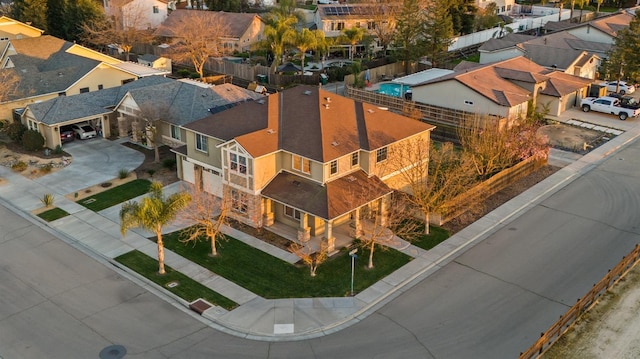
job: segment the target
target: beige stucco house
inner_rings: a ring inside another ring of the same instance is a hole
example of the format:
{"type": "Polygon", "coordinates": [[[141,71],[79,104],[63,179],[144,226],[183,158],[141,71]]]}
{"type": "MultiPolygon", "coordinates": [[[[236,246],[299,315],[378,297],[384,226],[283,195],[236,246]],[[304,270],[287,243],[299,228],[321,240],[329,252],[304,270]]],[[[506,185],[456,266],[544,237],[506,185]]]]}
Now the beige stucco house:
{"type": "Polygon", "coordinates": [[[184,126],[186,146],[177,149],[178,174],[180,178],[220,197],[227,196],[233,201],[233,217],[255,227],[268,227],[277,222],[296,228],[301,241],[312,236],[324,236],[330,252],[334,249],[333,227],[351,222],[359,233],[361,215],[363,211],[376,213],[384,217],[393,188],[404,188],[397,173],[387,165],[395,153],[393,149],[412,139],[421,138],[425,146],[429,146],[429,137],[433,126],[381,109],[374,105],[357,102],[312,86],[300,86],[267,96],[264,100],[246,102],[228,110],[191,123],[184,126]]]}

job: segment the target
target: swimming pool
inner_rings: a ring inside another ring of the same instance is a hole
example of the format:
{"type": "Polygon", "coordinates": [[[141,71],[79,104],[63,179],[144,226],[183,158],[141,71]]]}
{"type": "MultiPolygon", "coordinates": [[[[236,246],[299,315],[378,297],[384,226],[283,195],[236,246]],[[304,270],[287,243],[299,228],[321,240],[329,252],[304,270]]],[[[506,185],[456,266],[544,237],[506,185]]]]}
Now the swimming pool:
{"type": "Polygon", "coordinates": [[[379,90],[376,92],[386,95],[397,97],[401,97],[403,96],[403,92],[407,92],[411,88],[408,86],[396,83],[383,83],[379,85],[379,90]]]}

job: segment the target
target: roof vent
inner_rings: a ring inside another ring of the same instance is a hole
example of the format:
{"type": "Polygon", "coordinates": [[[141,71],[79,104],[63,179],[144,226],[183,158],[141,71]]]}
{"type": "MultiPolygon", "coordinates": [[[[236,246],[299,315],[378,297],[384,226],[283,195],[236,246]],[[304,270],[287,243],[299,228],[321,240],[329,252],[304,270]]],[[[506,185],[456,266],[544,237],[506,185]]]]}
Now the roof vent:
{"type": "Polygon", "coordinates": [[[295,180],[291,182],[293,183],[292,184],[296,186],[299,186],[301,183],[299,181],[295,180]]]}
{"type": "Polygon", "coordinates": [[[384,111],[388,111],[388,107],[379,107],[377,108],[384,111]]]}
{"type": "Polygon", "coordinates": [[[370,113],[374,113],[375,111],[372,109],[368,109],[369,114],[370,113]]]}
{"type": "Polygon", "coordinates": [[[262,99],[261,99],[257,101],[257,103],[262,105],[266,102],[262,99]]]}
{"type": "Polygon", "coordinates": [[[339,143],[335,141],[334,140],[331,144],[333,147],[334,145],[334,147],[339,145],[339,143]]]}
{"type": "Polygon", "coordinates": [[[311,95],[312,92],[309,90],[305,90],[303,93],[303,94],[308,96],[311,95]]]}
{"type": "Polygon", "coordinates": [[[326,99],[327,103],[331,103],[331,98],[329,97],[324,98],[326,99]]]}
{"type": "Polygon", "coordinates": [[[329,104],[324,104],[325,108],[327,109],[331,108],[329,106],[329,104]]]}
{"type": "Polygon", "coordinates": [[[275,132],[276,131],[270,128],[268,130],[267,128],[267,133],[270,134],[274,134],[275,132]]]}
{"type": "Polygon", "coordinates": [[[348,176],[347,179],[349,182],[353,182],[357,180],[356,177],[352,176],[348,176]]]}

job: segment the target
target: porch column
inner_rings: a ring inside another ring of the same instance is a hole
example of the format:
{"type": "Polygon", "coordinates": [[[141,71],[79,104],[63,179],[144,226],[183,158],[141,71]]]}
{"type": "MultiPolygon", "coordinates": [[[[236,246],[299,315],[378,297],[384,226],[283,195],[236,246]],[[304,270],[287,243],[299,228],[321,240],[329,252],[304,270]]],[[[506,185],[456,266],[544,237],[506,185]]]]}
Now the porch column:
{"type": "Polygon", "coordinates": [[[335,251],[335,238],[332,233],[333,226],[333,222],[331,221],[325,221],[325,231],[323,240],[326,240],[327,246],[327,253],[331,253],[335,251]]]}
{"type": "Polygon", "coordinates": [[[310,238],[310,228],[308,225],[308,215],[305,213],[301,213],[301,216],[299,224],[298,233],[298,241],[300,242],[304,242],[309,240],[310,238]]]}
{"type": "Polygon", "coordinates": [[[122,138],[128,136],[128,126],[127,122],[128,122],[126,117],[121,115],[117,117],[118,129],[118,137],[122,138]]]}
{"type": "Polygon", "coordinates": [[[134,119],[131,124],[132,134],[132,142],[140,142],[139,133],[139,123],[137,119],[134,119]]]}
{"type": "Polygon", "coordinates": [[[263,198],[262,200],[263,204],[263,224],[268,227],[274,224],[274,217],[273,204],[272,200],[267,198],[263,198]]]}
{"type": "Polygon", "coordinates": [[[384,197],[379,200],[378,215],[379,217],[380,215],[380,222],[379,222],[382,227],[386,227],[388,224],[388,197],[384,197]]]}
{"type": "Polygon", "coordinates": [[[358,208],[355,210],[354,217],[355,232],[354,237],[357,239],[363,235],[364,233],[362,226],[362,222],[360,218],[361,214],[361,210],[362,209],[358,208]]]}

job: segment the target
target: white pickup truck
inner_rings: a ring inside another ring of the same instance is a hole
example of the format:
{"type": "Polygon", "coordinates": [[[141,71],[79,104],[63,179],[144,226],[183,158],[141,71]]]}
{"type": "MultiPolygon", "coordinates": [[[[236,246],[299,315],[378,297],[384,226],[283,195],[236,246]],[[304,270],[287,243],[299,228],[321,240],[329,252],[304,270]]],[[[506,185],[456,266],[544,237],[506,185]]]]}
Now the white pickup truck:
{"type": "Polygon", "coordinates": [[[581,107],[584,112],[594,111],[611,114],[618,116],[620,120],[625,120],[629,117],[637,117],[640,113],[640,108],[636,109],[622,107],[619,99],[606,96],[597,98],[589,97],[582,99],[581,103],[581,107]]]}

